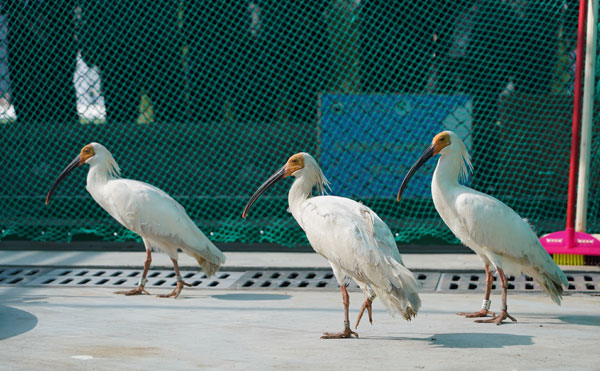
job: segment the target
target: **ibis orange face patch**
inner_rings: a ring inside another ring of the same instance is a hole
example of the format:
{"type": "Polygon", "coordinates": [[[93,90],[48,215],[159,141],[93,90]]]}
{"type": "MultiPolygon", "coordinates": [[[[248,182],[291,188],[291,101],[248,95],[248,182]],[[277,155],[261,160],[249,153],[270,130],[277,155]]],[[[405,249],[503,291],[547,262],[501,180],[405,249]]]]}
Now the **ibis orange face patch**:
{"type": "Polygon", "coordinates": [[[93,147],[90,143],[82,148],[80,155],[80,164],[84,164],[87,160],[95,155],[95,152],[93,147]]]}
{"type": "Polygon", "coordinates": [[[443,132],[438,134],[434,137],[432,145],[434,149],[433,155],[437,155],[443,149],[451,144],[450,136],[447,132],[443,132]]]}
{"type": "Polygon", "coordinates": [[[294,155],[290,157],[285,166],[285,177],[289,176],[295,172],[303,168],[304,168],[304,157],[303,155],[299,153],[294,155]]]}

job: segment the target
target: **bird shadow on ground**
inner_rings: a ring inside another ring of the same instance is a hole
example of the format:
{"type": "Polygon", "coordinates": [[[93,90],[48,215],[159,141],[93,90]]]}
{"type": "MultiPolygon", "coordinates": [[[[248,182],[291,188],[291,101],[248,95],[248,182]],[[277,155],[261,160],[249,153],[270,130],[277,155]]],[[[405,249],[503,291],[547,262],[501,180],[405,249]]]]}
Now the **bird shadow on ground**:
{"type": "Polygon", "coordinates": [[[600,315],[565,315],[563,316],[559,316],[558,319],[563,322],[570,324],[579,325],[600,326],[600,315]]]}
{"type": "Polygon", "coordinates": [[[258,300],[286,300],[291,298],[291,295],[280,294],[276,294],[246,293],[236,293],[232,294],[212,295],[213,298],[221,300],[251,301],[258,300]]]}
{"type": "Polygon", "coordinates": [[[0,301],[4,304],[12,304],[16,303],[21,304],[43,304],[47,303],[48,296],[44,295],[26,295],[20,296],[17,294],[13,295],[0,295],[0,301]]]}
{"type": "Polygon", "coordinates": [[[443,348],[502,348],[506,346],[523,345],[533,345],[532,336],[524,335],[519,335],[499,333],[450,333],[446,334],[438,334],[434,335],[428,339],[431,345],[443,348]]]}
{"type": "Polygon", "coordinates": [[[405,341],[425,341],[437,348],[502,348],[506,346],[521,345],[533,345],[532,336],[497,333],[450,333],[446,334],[436,334],[432,336],[424,338],[406,337],[399,337],[395,336],[387,337],[361,337],[361,339],[382,340],[405,341]]]}
{"type": "Polygon", "coordinates": [[[4,340],[16,336],[20,335],[33,329],[37,325],[38,321],[36,316],[28,312],[18,309],[2,305],[0,305],[0,340],[4,340]]]}
{"type": "Polygon", "coordinates": [[[583,314],[561,315],[558,316],[550,314],[537,314],[533,315],[531,314],[525,318],[520,322],[523,323],[538,324],[539,326],[550,325],[567,326],[571,325],[590,326],[600,326],[600,315],[583,314]]]}

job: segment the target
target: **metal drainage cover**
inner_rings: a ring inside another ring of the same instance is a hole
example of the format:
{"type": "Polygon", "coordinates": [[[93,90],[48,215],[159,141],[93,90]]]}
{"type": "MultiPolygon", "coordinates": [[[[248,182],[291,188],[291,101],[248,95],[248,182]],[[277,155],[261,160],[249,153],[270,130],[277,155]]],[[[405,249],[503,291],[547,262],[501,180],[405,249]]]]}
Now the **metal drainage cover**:
{"type": "MultiPolygon", "coordinates": [[[[486,286],[485,279],[485,273],[443,273],[436,291],[449,292],[447,291],[461,292],[484,291],[486,286]]],[[[596,293],[600,292],[600,273],[568,273],[566,274],[569,285],[564,292],[577,292],[596,293]]],[[[531,292],[542,291],[541,286],[532,278],[525,275],[518,276],[520,277],[508,276],[508,290],[516,292],[531,292]]],[[[492,290],[500,292],[499,278],[494,275],[494,281],[492,285],[492,290]]]]}
{"type": "MultiPolygon", "coordinates": [[[[339,285],[332,271],[328,270],[255,270],[253,271],[248,271],[236,282],[230,287],[234,289],[267,289],[272,290],[283,289],[287,290],[294,289],[302,289],[309,290],[320,289],[339,290],[339,285]]],[[[414,272],[415,276],[421,285],[421,291],[433,291],[437,286],[441,273],[435,272],[414,272]]],[[[359,287],[352,280],[348,285],[348,290],[353,291],[360,291],[359,287]]]]}
{"type": "MultiPolygon", "coordinates": [[[[134,269],[95,269],[74,268],[47,269],[31,268],[0,268],[0,285],[40,286],[67,287],[98,286],[115,288],[120,287],[137,287],[142,271],[134,269]]],[[[185,282],[199,288],[212,288],[225,289],[230,287],[244,272],[218,271],[213,277],[209,278],[201,271],[188,271],[182,270],[181,274],[185,282]]],[[[146,287],[150,288],[173,287],[177,285],[174,270],[149,270],[146,287]]]]}
{"type": "MultiPolygon", "coordinates": [[[[214,289],[315,290],[338,290],[339,286],[331,270],[264,270],[236,271],[220,271],[208,279],[203,272],[182,270],[183,280],[198,288],[214,289]]],[[[0,286],[103,287],[134,287],[138,285],[141,269],[62,268],[0,267],[0,286]]],[[[485,288],[485,273],[476,273],[413,272],[421,286],[420,292],[482,292],[485,288]]],[[[589,293],[600,294],[600,273],[566,273],[569,284],[565,292],[589,293]]],[[[174,270],[151,270],[147,276],[149,288],[174,287],[176,283],[174,270]]],[[[519,277],[509,277],[509,292],[541,292],[541,288],[532,278],[523,275],[519,277]]],[[[347,288],[352,291],[359,291],[358,286],[352,281],[347,288]]],[[[499,291],[498,278],[494,277],[493,290],[499,291]]]]}

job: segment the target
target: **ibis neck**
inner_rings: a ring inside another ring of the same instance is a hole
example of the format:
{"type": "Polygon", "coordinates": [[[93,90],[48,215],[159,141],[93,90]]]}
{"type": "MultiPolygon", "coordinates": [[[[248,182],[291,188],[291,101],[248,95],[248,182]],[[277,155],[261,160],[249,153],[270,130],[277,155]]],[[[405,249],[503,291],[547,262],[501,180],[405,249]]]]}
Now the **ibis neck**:
{"type": "Polygon", "coordinates": [[[299,218],[295,217],[298,215],[301,204],[308,199],[311,195],[314,183],[307,180],[305,176],[300,176],[295,179],[292,185],[289,192],[288,197],[289,207],[291,212],[297,220],[299,218]]]}
{"type": "Polygon", "coordinates": [[[87,179],[87,184],[88,188],[97,185],[102,185],[106,183],[110,180],[116,178],[110,174],[108,167],[101,164],[91,164],[88,172],[87,179]]]}
{"type": "Polygon", "coordinates": [[[461,161],[463,161],[461,154],[457,152],[452,153],[443,154],[439,159],[433,175],[433,186],[445,189],[450,188],[457,187],[460,185],[458,181],[459,174],[461,167],[461,161]]]}

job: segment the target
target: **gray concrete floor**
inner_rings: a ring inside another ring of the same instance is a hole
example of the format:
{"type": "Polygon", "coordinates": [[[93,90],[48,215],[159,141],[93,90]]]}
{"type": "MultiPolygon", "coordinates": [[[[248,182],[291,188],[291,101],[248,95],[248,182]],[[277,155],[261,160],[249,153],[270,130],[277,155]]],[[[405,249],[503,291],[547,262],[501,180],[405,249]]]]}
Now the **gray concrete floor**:
{"type": "MultiPolygon", "coordinates": [[[[111,289],[96,287],[0,287],[0,370],[166,370],[185,370],[198,368],[225,370],[267,369],[436,370],[600,370],[600,296],[578,295],[566,296],[560,308],[541,294],[509,294],[509,311],[520,322],[501,325],[482,324],[457,316],[455,312],[479,310],[483,294],[463,294],[425,293],[421,295],[423,307],[413,322],[390,317],[378,300],[374,305],[374,322],[372,326],[364,319],[358,330],[361,339],[320,340],[322,331],[341,331],[343,327],[343,310],[340,293],[333,291],[268,290],[254,291],[185,288],[178,300],[147,296],[127,297],[113,294],[111,289]]],[[[22,251],[0,251],[0,266],[65,266],[140,267],[144,260],[144,252],[133,253],[22,251]]],[[[228,261],[224,269],[241,269],[253,267],[295,268],[304,267],[319,268],[328,266],[327,261],[315,254],[269,253],[227,253],[228,261]]],[[[406,265],[413,270],[483,270],[475,255],[454,255],[404,255],[406,265]]],[[[360,292],[351,292],[351,317],[353,323],[364,298],[360,292]]],[[[163,254],[153,254],[153,268],[171,267],[170,260],[163,254]]],[[[598,271],[599,267],[563,267],[572,270],[598,271]]],[[[195,266],[194,262],[182,255],[181,266],[195,266]]],[[[499,297],[493,296],[492,310],[499,308],[499,297]]],[[[152,294],[167,293],[157,289],[152,294]]]]}
{"type": "MultiPolygon", "coordinates": [[[[479,324],[456,315],[458,311],[479,309],[481,301],[480,294],[422,294],[423,308],[412,322],[390,317],[378,301],[374,305],[374,325],[363,320],[358,330],[361,339],[320,340],[321,331],[342,331],[343,315],[340,294],[336,292],[298,291],[249,291],[184,289],[180,299],[162,299],[155,296],[124,297],[104,288],[62,288],[4,287],[0,290],[0,368],[10,370],[58,369],[63,370],[150,370],[174,370],[200,368],[230,370],[263,369],[354,369],[499,370],[591,370],[600,368],[600,296],[568,296],[560,308],[542,295],[513,295],[509,297],[509,311],[520,322],[501,325],[479,324]]],[[[355,321],[363,296],[359,293],[351,293],[351,322],[355,321]]],[[[499,306],[499,298],[493,298],[493,309],[499,306]]],[[[163,293],[167,290],[155,290],[152,294],[163,293]]]]}

